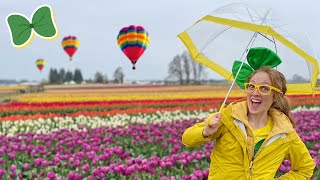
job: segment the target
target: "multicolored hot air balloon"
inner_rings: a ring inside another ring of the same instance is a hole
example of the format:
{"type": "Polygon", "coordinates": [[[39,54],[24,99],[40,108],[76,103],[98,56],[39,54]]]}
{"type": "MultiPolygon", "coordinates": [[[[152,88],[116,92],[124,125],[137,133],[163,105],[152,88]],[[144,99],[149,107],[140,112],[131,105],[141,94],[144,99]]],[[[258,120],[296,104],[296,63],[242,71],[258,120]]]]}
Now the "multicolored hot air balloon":
{"type": "Polygon", "coordinates": [[[43,59],[37,59],[35,63],[37,67],[40,71],[41,72],[45,65],[45,60],[43,59]]]}
{"type": "Polygon", "coordinates": [[[77,50],[80,45],[80,43],[77,39],[76,36],[67,36],[63,38],[62,42],[62,46],[65,51],[69,56],[70,58],[70,62],[72,59],[72,57],[77,50]]]}
{"type": "Polygon", "coordinates": [[[130,25],[130,26],[122,28],[119,33],[117,39],[118,44],[121,49],[125,55],[129,58],[133,65],[132,69],[135,69],[135,65],[138,60],[148,46],[150,41],[148,34],[142,26],[138,26],[130,25]]]}

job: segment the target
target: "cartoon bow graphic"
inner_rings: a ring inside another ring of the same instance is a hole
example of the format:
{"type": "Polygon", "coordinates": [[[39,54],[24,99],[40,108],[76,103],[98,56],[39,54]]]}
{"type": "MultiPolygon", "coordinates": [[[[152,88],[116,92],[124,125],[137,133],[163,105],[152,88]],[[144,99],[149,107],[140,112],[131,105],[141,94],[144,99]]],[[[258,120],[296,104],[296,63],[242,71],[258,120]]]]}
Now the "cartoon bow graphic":
{"type": "Polygon", "coordinates": [[[35,34],[43,39],[50,40],[57,38],[59,33],[56,25],[54,17],[52,8],[48,5],[42,5],[36,9],[33,13],[30,21],[25,15],[17,13],[13,13],[7,16],[7,23],[10,33],[11,37],[11,41],[14,47],[21,48],[26,47],[32,40],[35,34]]]}
{"type": "MultiPolygon", "coordinates": [[[[271,50],[267,48],[261,47],[250,48],[248,55],[247,53],[247,60],[249,64],[243,63],[242,67],[240,71],[236,80],[236,83],[242,88],[240,89],[244,89],[244,85],[248,80],[249,76],[253,73],[253,71],[258,69],[264,66],[268,66],[272,68],[278,66],[282,61],[276,53],[275,53],[271,50]]],[[[235,77],[239,68],[240,68],[242,62],[237,60],[233,63],[232,71],[233,77],[235,77]]]]}

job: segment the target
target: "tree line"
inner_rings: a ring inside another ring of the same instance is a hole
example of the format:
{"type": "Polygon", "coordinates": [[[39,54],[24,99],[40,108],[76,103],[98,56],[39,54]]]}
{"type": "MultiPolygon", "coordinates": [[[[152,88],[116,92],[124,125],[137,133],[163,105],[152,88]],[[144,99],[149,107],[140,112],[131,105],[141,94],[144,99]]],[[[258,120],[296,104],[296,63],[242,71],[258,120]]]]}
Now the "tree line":
{"type": "Polygon", "coordinates": [[[124,75],[123,71],[121,67],[118,67],[115,71],[113,75],[114,79],[110,81],[108,79],[107,75],[100,72],[96,72],[92,80],[91,78],[84,80],[81,70],[81,69],[76,68],[73,72],[69,70],[65,70],[64,68],[60,68],[59,70],[54,68],[51,68],[49,72],[48,83],[51,84],[58,84],[69,83],[73,82],[79,84],[84,82],[91,83],[110,83],[110,82],[114,83],[118,83],[122,84],[124,80],[124,75]]]}
{"type": "MultiPolygon", "coordinates": [[[[193,60],[187,52],[185,52],[180,55],[179,54],[175,56],[168,66],[168,76],[163,81],[174,83],[183,84],[199,84],[202,79],[206,78],[207,75],[205,71],[205,67],[199,63],[193,60]]],[[[118,67],[113,74],[113,79],[109,79],[107,75],[100,72],[95,72],[94,77],[84,80],[81,69],[75,69],[74,72],[61,68],[59,69],[51,68],[49,72],[48,83],[51,84],[58,84],[69,83],[73,81],[75,83],[81,83],[85,82],[90,83],[114,83],[123,84],[125,76],[121,67],[118,67]]]]}
{"type": "MultiPolygon", "coordinates": [[[[207,68],[201,64],[193,60],[187,51],[186,51],[181,54],[177,54],[168,64],[168,73],[163,81],[167,83],[176,84],[200,84],[203,82],[207,82],[207,71],[206,73],[207,68]]],[[[121,67],[117,67],[113,74],[113,78],[109,79],[107,75],[100,72],[96,72],[93,78],[91,78],[84,80],[82,73],[80,69],[75,69],[74,72],[62,68],[58,70],[56,69],[50,69],[48,83],[53,84],[61,84],[67,82],[81,83],[85,82],[90,83],[113,83],[122,84],[124,81],[125,75],[121,67]]],[[[296,73],[292,78],[287,80],[290,83],[301,83],[309,81],[296,73]]],[[[215,83],[217,82],[222,82],[218,80],[211,80],[209,81],[215,83]]],[[[320,79],[318,79],[317,84],[320,85],[320,79]]]]}

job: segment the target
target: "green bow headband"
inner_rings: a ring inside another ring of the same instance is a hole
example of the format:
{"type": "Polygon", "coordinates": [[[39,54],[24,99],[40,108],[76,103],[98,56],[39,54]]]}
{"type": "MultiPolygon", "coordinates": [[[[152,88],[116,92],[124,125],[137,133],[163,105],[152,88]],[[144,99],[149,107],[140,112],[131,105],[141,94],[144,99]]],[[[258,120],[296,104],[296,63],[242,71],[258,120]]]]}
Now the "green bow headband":
{"type": "MultiPolygon", "coordinates": [[[[244,88],[244,84],[248,79],[249,76],[256,70],[264,66],[275,67],[279,65],[282,62],[278,55],[271,50],[267,48],[261,47],[255,47],[257,48],[252,48],[250,49],[248,54],[247,55],[247,60],[249,64],[249,65],[245,63],[243,64],[241,69],[236,80],[236,82],[243,90],[244,88]]],[[[233,77],[235,77],[240,67],[242,62],[237,60],[236,60],[233,65],[232,70],[233,77]]]]}
{"type": "Polygon", "coordinates": [[[33,14],[31,20],[31,24],[27,17],[22,14],[15,13],[8,15],[7,20],[7,24],[10,32],[11,38],[12,43],[14,47],[21,48],[26,46],[32,41],[33,37],[33,32],[41,38],[48,40],[51,40],[58,37],[58,32],[57,27],[55,23],[53,12],[51,7],[47,5],[43,5],[36,9],[33,14]]]}

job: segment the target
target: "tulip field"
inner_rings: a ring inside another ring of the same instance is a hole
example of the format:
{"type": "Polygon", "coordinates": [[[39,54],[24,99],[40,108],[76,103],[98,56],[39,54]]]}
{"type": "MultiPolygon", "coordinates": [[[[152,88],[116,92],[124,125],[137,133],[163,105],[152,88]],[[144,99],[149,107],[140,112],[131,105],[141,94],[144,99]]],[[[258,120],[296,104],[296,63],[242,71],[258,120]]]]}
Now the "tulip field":
{"type": "MultiPolygon", "coordinates": [[[[220,85],[167,86],[163,85],[124,85],[120,86],[112,85],[58,85],[54,86],[45,86],[45,91],[38,93],[28,93],[7,97],[11,100],[0,105],[0,179],[16,179],[77,180],[86,179],[90,180],[101,179],[191,179],[207,179],[209,171],[210,155],[215,143],[208,143],[195,148],[184,147],[180,140],[185,129],[206,118],[209,114],[218,110],[226,94],[228,86],[220,85]]],[[[313,179],[318,179],[320,175],[320,94],[310,95],[288,94],[288,98],[292,107],[292,115],[296,122],[296,130],[306,145],[316,164],[313,179]]],[[[232,91],[227,103],[246,97],[244,93],[235,87],[232,91]]],[[[290,171],[290,161],[285,160],[279,168],[276,177],[290,171]]]]}

